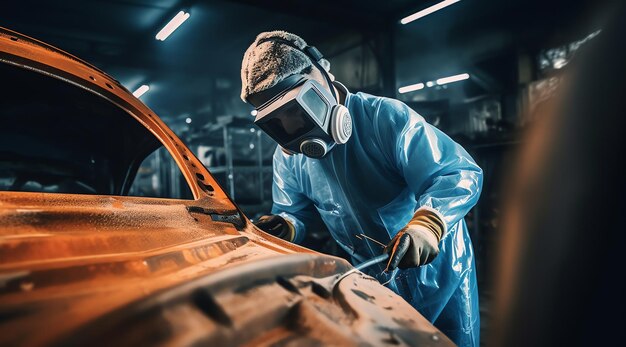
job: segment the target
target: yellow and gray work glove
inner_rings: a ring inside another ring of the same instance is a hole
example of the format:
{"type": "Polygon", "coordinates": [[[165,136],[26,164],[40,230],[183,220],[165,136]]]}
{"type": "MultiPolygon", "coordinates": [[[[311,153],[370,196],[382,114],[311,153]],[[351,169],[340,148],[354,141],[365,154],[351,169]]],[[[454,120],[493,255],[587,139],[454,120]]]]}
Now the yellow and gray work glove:
{"type": "Polygon", "coordinates": [[[421,209],[416,212],[410,222],[401,230],[394,237],[385,248],[385,252],[390,253],[390,258],[387,265],[386,271],[391,271],[398,267],[401,269],[411,268],[430,263],[439,253],[439,249],[438,244],[444,232],[444,223],[437,214],[429,210],[421,209]]]}
{"type": "Polygon", "coordinates": [[[294,240],[295,234],[295,229],[293,225],[288,221],[282,217],[278,215],[265,215],[260,217],[258,221],[254,222],[255,225],[262,230],[272,235],[290,242],[294,240]]]}

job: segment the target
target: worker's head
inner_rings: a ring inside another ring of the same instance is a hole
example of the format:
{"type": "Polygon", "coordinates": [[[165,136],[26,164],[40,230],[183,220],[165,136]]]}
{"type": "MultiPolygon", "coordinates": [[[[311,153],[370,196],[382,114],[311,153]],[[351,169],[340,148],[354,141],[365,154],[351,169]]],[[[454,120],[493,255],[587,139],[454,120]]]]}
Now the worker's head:
{"type": "Polygon", "coordinates": [[[299,152],[311,157],[318,158],[323,157],[336,144],[343,144],[350,138],[352,127],[348,109],[338,103],[339,98],[333,83],[334,78],[330,73],[330,64],[316,48],[307,45],[305,41],[296,35],[281,31],[260,33],[244,55],[241,72],[242,84],[241,98],[255,107],[258,111],[255,123],[280,144],[282,148],[290,152],[299,152]]]}

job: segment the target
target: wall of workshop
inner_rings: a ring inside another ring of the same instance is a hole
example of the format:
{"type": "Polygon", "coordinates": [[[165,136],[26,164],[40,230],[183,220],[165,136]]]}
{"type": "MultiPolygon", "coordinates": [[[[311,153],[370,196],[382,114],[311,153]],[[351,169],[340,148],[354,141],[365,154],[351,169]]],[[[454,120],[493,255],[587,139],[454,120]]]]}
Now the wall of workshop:
{"type": "Polygon", "coordinates": [[[393,59],[393,52],[384,44],[386,33],[379,33],[375,34],[355,32],[351,31],[331,38],[319,44],[319,48],[325,56],[331,63],[331,73],[353,93],[360,92],[364,92],[376,95],[387,95],[385,91],[385,74],[384,63],[381,59],[382,55],[389,59],[393,59]]]}

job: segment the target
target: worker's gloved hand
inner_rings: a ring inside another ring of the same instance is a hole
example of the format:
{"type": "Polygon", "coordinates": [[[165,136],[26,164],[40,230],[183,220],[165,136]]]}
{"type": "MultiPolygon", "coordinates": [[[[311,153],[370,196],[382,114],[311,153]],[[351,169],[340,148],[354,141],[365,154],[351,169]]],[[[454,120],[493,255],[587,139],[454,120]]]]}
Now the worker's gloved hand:
{"type": "Polygon", "coordinates": [[[254,222],[255,225],[262,230],[272,235],[291,242],[295,236],[295,229],[293,225],[288,221],[282,217],[278,215],[267,215],[260,217],[258,221],[254,222]]]}
{"type": "Polygon", "coordinates": [[[444,232],[444,223],[434,212],[422,209],[417,211],[411,221],[401,230],[396,235],[389,243],[384,251],[390,254],[390,258],[387,265],[386,271],[391,271],[398,267],[401,269],[411,268],[430,263],[439,253],[439,249],[438,244],[444,232]]]}

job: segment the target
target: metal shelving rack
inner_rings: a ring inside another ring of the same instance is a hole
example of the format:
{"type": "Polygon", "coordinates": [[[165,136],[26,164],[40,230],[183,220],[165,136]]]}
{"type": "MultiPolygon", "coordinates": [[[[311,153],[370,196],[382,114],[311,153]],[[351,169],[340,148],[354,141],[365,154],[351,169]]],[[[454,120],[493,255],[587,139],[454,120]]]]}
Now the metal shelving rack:
{"type": "Polygon", "coordinates": [[[250,122],[236,120],[213,128],[199,136],[194,136],[193,142],[199,146],[194,152],[200,152],[200,147],[211,148],[207,153],[215,160],[206,160],[196,153],[230,197],[235,200],[245,213],[252,218],[260,214],[268,213],[271,208],[272,155],[276,145],[267,135],[260,131],[250,122]]]}

